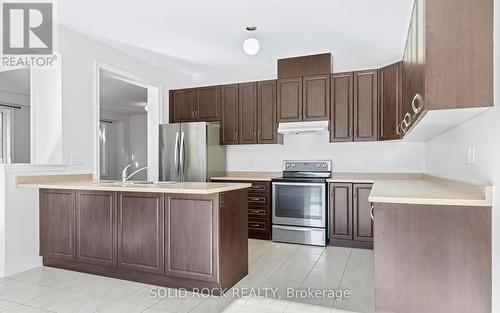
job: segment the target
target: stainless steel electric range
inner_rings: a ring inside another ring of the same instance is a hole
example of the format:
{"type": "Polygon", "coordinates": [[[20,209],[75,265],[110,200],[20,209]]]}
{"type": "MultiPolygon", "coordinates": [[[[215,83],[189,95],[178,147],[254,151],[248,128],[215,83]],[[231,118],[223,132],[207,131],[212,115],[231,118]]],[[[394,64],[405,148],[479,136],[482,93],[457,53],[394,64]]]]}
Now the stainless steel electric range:
{"type": "Polygon", "coordinates": [[[332,162],[327,160],[320,161],[283,161],[283,176],[272,180],[272,237],[273,241],[325,246],[327,238],[327,216],[328,200],[327,179],[332,176],[332,162]]]}

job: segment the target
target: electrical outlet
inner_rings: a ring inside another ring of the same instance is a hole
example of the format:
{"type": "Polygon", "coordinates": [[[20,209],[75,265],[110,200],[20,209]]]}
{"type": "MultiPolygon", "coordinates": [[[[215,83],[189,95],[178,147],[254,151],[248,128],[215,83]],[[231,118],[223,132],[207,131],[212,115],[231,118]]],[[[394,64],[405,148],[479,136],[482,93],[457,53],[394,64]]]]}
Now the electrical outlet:
{"type": "Polygon", "coordinates": [[[363,158],[363,165],[365,166],[369,165],[370,161],[369,156],[365,155],[363,158]]]}
{"type": "Polygon", "coordinates": [[[82,155],[71,155],[70,158],[71,165],[83,165],[84,161],[84,160],[82,155]]]}
{"type": "Polygon", "coordinates": [[[467,159],[466,164],[472,165],[476,164],[476,147],[471,145],[469,145],[467,151],[467,159]]]}

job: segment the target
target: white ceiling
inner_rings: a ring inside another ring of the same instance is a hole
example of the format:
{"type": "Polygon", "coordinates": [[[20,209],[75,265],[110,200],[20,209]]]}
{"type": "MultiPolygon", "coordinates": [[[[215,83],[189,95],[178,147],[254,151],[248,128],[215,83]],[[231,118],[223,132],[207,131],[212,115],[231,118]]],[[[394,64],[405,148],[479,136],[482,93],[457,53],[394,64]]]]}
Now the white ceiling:
{"type": "Polygon", "coordinates": [[[118,75],[109,72],[102,69],[100,73],[99,84],[100,109],[108,111],[127,115],[146,114],[144,108],[147,103],[147,89],[133,84],[124,80],[118,75]]]}
{"type": "Polygon", "coordinates": [[[26,68],[22,69],[17,69],[6,71],[0,72],[0,90],[19,95],[26,96],[30,96],[30,78],[29,69],[26,68]]]}
{"type": "Polygon", "coordinates": [[[413,0],[244,0],[152,0],[148,1],[132,0],[65,0],[58,2],[59,21],[65,26],[100,40],[167,70],[196,76],[211,73],[230,73],[275,69],[277,58],[326,52],[332,52],[335,60],[358,60],[379,58],[378,62],[388,62],[402,56],[413,0]],[[241,48],[242,42],[249,34],[244,28],[249,25],[255,25],[259,29],[251,35],[261,40],[261,52],[253,57],[245,55],[241,48]]]}

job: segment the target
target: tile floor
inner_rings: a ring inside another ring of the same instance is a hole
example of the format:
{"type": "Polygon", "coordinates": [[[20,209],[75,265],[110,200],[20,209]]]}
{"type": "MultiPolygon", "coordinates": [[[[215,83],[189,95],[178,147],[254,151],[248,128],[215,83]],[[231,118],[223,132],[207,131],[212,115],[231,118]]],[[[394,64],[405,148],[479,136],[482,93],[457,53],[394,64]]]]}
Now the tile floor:
{"type": "MultiPolygon", "coordinates": [[[[0,280],[0,312],[65,312],[69,313],[86,312],[146,313],[189,312],[209,313],[213,312],[236,313],[266,312],[271,313],[328,313],[373,312],[374,305],[373,284],[373,251],[367,250],[332,247],[325,248],[275,243],[269,241],[249,240],[249,275],[242,280],[224,297],[208,297],[190,293],[185,297],[169,297],[155,298],[150,295],[154,286],[45,267],[41,267],[0,280]],[[350,298],[338,300],[328,297],[290,297],[287,293],[287,288],[295,288],[299,290],[350,290],[350,298]],[[244,293],[255,289],[247,288],[259,287],[260,295],[244,293]],[[233,291],[238,291],[245,297],[238,297],[233,291]]],[[[161,289],[174,294],[176,290],[161,289]]]]}

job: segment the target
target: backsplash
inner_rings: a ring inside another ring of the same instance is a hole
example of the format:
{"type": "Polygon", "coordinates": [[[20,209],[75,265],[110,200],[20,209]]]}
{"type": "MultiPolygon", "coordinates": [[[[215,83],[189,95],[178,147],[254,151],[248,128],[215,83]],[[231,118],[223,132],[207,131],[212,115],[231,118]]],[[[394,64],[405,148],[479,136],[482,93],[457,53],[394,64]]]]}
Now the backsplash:
{"type": "Polygon", "coordinates": [[[319,134],[284,135],[284,145],[249,145],[227,146],[227,171],[281,171],[282,160],[308,160],[327,159],[333,161],[333,171],[342,172],[425,172],[425,143],[396,141],[379,142],[341,143],[329,143],[329,133],[319,134]]]}

